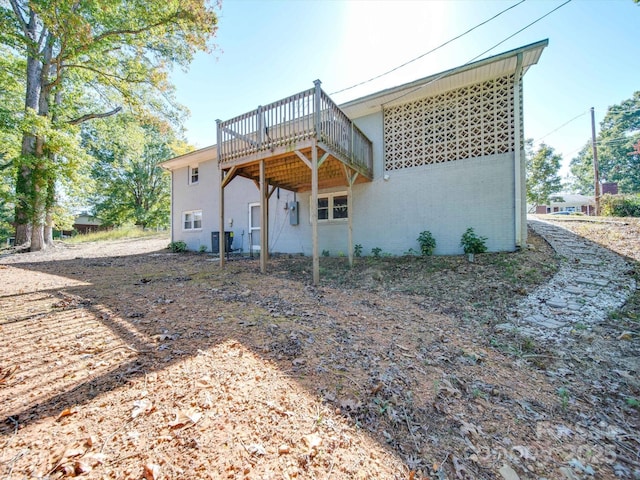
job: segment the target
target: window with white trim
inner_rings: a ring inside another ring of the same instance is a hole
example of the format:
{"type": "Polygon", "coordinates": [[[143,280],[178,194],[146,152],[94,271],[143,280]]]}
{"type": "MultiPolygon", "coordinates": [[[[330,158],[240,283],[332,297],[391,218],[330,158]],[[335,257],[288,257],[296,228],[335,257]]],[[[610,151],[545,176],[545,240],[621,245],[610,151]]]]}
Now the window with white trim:
{"type": "Polygon", "coordinates": [[[197,184],[199,181],[199,167],[197,166],[190,166],[188,170],[190,171],[188,172],[189,178],[189,183],[190,185],[197,184]]]}
{"type": "Polygon", "coordinates": [[[183,212],[183,230],[200,230],[202,227],[202,210],[195,210],[183,212]]]}
{"type": "Polygon", "coordinates": [[[341,221],[348,219],[348,197],[346,192],[334,192],[336,193],[324,194],[319,194],[318,197],[317,213],[319,222],[341,221]]]}

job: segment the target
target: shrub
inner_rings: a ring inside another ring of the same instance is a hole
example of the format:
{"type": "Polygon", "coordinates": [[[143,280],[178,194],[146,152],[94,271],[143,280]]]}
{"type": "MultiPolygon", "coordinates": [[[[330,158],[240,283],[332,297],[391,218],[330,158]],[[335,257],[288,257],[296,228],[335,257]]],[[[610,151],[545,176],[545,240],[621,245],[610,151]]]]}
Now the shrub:
{"type": "Polygon", "coordinates": [[[183,241],[177,241],[169,243],[168,247],[171,251],[175,253],[179,253],[186,252],[187,250],[187,244],[183,241]]]}
{"type": "Polygon", "coordinates": [[[200,245],[199,250],[200,253],[205,253],[207,250],[207,246],[205,245],[200,245]]]}
{"type": "Polygon", "coordinates": [[[378,247],[374,247],[373,249],[372,247],[372,253],[375,258],[379,258],[382,252],[382,249],[378,247]]]}
{"type": "Polygon", "coordinates": [[[432,235],[430,231],[424,231],[419,234],[419,236],[417,240],[420,245],[422,255],[427,256],[432,255],[435,249],[436,245],[436,240],[432,235]]]}
{"type": "Polygon", "coordinates": [[[486,252],[487,248],[485,243],[487,239],[486,237],[481,237],[477,236],[472,228],[468,228],[462,236],[461,239],[460,244],[463,248],[465,254],[477,254],[486,252]]]}
{"type": "Polygon", "coordinates": [[[363,248],[361,244],[355,244],[354,247],[354,253],[355,257],[361,257],[363,249],[363,248]]]}
{"type": "Polygon", "coordinates": [[[601,215],[605,216],[624,217],[640,217],[640,194],[632,195],[614,195],[606,194],[601,197],[600,202],[601,215]]]}
{"type": "Polygon", "coordinates": [[[330,255],[330,254],[329,250],[326,250],[326,249],[322,251],[322,256],[325,257],[329,257],[330,255]]]}

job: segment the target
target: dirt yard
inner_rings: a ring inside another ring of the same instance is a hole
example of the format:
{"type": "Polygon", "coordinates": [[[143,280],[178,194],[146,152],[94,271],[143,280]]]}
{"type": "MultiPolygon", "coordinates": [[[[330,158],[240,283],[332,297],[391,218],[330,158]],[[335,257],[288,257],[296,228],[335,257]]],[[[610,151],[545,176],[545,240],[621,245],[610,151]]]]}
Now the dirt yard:
{"type": "MultiPolygon", "coordinates": [[[[222,272],[214,258],[204,254],[172,254],[165,249],[168,239],[133,240],[95,244],[61,245],[51,251],[0,257],[0,475],[4,479],[79,477],[97,479],[525,479],[640,478],[638,302],[611,314],[605,323],[570,333],[579,340],[569,353],[538,340],[494,331],[524,295],[555,272],[560,261],[542,238],[531,236],[531,250],[508,254],[484,254],[471,264],[463,257],[358,258],[352,271],[344,258],[321,258],[321,287],[310,286],[311,259],[287,256],[270,259],[268,275],[259,274],[258,259],[231,259],[222,272]],[[598,352],[589,349],[597,339],[598,352]]],[[[640,252],[639,228],[630,251],[640,252]]]]}

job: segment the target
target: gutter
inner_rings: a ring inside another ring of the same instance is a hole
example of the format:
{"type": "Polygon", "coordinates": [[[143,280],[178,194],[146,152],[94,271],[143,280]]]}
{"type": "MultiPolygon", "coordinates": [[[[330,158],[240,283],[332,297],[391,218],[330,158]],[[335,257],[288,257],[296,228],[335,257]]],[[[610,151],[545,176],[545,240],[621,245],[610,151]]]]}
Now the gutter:
{"type": "Polygon", "coordinates": [[[514,83],[514,121],[515,125],[514,134],[514,164],[515,206],[514,210],[515,218],[515,244],[516,248],[523,248],[526,244],[526,234],[523,234],[523,216],[527,214],[522,212],[526,208],[522,198],[527,188],[522,184],[526,182],[526,174],[522,157],[522,149],[521,136],[522,132],[521,125],[522,123],[520,85],[521,87],[523,53],[519,52],[517,55],[514,83]]]}

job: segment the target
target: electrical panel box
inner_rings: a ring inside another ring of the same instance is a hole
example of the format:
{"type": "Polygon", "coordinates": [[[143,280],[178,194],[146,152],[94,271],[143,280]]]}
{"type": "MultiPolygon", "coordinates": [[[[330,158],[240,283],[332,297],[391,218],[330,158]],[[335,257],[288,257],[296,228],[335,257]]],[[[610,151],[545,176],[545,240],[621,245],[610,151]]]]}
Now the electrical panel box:
{"type": "Polygon", "coordinates": [[[288,205],[290,221],[290,225],[298,225],[299,223],[299,202],[297,201],[291,201],[293,202],[289,202],[289,207],[288,205]]]}

